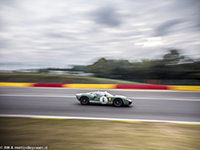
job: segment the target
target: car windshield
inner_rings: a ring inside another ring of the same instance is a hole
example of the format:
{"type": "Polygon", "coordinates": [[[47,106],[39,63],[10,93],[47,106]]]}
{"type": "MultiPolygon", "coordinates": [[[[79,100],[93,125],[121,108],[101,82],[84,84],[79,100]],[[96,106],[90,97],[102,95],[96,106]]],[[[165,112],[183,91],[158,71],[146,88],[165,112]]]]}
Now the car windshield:
{"type": "Polygon", "coordinates": [[[101,96],[105,95],[104,92],[99,92],[98,90],[97,95],[101,96]]]}
{"type": "Polygon", "coordinates": [[[107,92],[106,91],[104,95],[108,96],[109,97],[113,96],[113,95],[107,92]]]}
{"type": "Polygon", "coordinates": [[[100,96],[106,96],[110,97],[113,96],[113,95],[107,92],[103,92],[97,91],[98,92],[94,92],[91,94],[96,94],[100,96]]]}

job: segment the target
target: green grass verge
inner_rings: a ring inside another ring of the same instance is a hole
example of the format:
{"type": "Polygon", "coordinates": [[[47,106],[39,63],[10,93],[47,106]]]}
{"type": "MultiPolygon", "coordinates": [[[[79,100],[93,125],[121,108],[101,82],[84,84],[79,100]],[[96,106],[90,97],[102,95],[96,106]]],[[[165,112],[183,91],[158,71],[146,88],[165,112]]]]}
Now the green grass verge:
{"type": "Polygon", "coordinates": [[[43,74],[37,73],[0,73],[0,82],[19,82],[26,83],[24,82],[31,83],[79,83],[98,84],[142,84],[137,82],[132,82],[121,80],[107,79],[103,78],[89,77],[78,76],[64,75],[43,74]]]}
{"type": "Polygon", "coordinates": [[[0,145],[17,146],[48,146],[52,150],[68,150],[66,149],[75,150],[143,150],[199,150],[200,144],[200,125],[175,124],[167,123],[131,123],[111,121],[100,121],[78,120],[66,120],[44,119],[13,118],[0,118],[0,145]]]}

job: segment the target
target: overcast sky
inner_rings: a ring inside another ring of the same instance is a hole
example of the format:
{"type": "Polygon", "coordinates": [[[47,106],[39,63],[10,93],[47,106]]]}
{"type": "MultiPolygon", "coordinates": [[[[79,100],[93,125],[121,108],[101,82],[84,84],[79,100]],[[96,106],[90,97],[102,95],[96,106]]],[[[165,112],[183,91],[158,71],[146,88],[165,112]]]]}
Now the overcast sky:
{"type": "Polygon", "coordinates": [[[36,64],[45,64],[51,66],[55,64],[61,67],[73,64],[89,64],[101,57],[120,59],[125,59],[134,60],[159,58],[165,53],[167,48],[174,48],[181,49],[182,53],[191,57],[196,58],[200,58],[200,0],[194,0],[133,0],[0,0],[0,63],[5,62],[36,64]]]}

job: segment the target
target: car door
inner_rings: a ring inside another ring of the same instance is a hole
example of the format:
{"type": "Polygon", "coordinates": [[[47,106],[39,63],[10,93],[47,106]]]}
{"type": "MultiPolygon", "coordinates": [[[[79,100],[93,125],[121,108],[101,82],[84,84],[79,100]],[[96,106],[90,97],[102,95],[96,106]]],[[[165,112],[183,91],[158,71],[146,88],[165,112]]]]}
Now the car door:
{"type": "Polygon", "coordinates": [[[94,97],[94,101],[98,102],[99,101],[101,96],[102,96],[100,92],[99,94],[97,91],[95,98],[94,97]]]}

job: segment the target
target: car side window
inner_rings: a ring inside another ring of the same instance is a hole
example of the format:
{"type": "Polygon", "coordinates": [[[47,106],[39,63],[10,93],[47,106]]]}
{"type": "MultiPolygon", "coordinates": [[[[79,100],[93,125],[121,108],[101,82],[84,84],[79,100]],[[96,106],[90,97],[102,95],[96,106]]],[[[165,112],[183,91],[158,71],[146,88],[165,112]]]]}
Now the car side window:
{"type": "Polygon", "coordinates": [[[97,92],[97,96],[101,96],[101,93],[99,92],[97,92]]]}
{"type": "Polygon", "coordinates": [[[97,96],[105,96],[105,93],[101,92],[99,92],[98,91],[97,96]]]}

